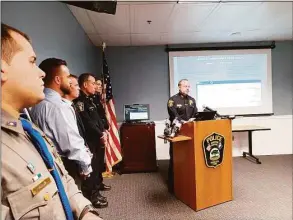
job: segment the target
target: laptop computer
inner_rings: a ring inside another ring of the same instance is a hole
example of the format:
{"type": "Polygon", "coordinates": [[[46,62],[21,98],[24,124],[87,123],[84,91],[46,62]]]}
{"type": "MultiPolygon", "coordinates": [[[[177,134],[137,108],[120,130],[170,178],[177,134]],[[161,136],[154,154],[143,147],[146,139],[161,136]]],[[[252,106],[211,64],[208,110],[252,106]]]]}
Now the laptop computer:
{"type": "Polygon", "coordinates": [[[216,116],[217,111],[205,111],[201,112],[197,112],[195,116],[195,121],[198,121],[211,120],[215,119],[215,114],[216,116]]]}

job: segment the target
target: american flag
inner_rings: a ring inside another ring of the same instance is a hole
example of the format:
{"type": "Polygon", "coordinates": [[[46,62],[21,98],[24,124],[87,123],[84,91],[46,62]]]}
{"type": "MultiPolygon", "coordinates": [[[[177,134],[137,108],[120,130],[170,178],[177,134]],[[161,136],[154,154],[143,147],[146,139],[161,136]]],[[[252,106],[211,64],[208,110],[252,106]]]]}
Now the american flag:
{"type": "Polygon", "coordinates": [[[104,86],[102,97],[106,114],[107,120],[109,124],[109,131],[108,140],[105,147],[106,170],[108,172],[112,172],[112,167],[121,161],[122,159],[120,140],[119,136],[115,110],[113,97],[112,88],[109,72],[109,70],[105,56],[104,50],[103,52],[103,75],[102,75],[104,86]]]}

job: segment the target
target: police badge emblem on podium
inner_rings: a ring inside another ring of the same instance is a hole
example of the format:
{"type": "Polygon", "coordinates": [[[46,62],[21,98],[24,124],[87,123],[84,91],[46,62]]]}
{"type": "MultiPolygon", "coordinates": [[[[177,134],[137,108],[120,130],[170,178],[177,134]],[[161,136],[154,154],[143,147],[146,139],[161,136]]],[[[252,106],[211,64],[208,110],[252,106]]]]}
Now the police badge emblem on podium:
{"type": "Polygon", "coordinates": [[[206,137],[203,141],[203,145],[202,143],[205,160],[206,166],[211,168],[215,168],[220,165],[222,164],[223,160],[225,145],[225,139],[223,135],[219,134],[214,132],[206,137]]]}

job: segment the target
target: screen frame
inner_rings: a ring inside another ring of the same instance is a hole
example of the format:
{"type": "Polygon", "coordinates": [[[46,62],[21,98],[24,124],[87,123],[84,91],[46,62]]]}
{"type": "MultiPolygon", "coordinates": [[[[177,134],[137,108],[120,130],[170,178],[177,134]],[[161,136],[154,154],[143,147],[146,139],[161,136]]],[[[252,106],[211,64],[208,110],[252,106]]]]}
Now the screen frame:
{"type": "MultiPolygon", "coordinates": [[[[256,54],[263,53],[267,55],[267,71],[266,75],[267,79],[266,84],[266,94],[265,101],[266,105],[262,105],[261,108],[265,108],[267,111],[255,112],[250,111],[251,107],[243,108],[242,112],[239,112],[239,114],[233,114],[241,116],[250,115],[273,115],[273,103],[272,80],[272,73],[273,69],[272,64],[272,48],[257,48],[259,49],[253,48],[255,49],[232,49],[210,50],[197,50],[187,51],[189,50],[183,51],[184,50],[176,51],[168,51],[169,71],[169,93],[170,97],[178,93],[179,90],[177,86],[177,91],[174,89],[176,88],[174,80],[175,75],[174,72],[174,65],[173,58],[176,57],[198,56],[219,55],[225,55],[248,54],[256,54]]],[[[196,88],[192,88],[196,92],[196,88]]],[[[221,113],[221,111],[218,112],[221,113]]]]}
{"type": "Polygon", "coordinates": [[[124,121],[128,122],[137,121],[145,121],[150,120],[150,105],[148,104],[124,104],[123,107],[123,111],[124,121]],[[147,114],[148,112],[148,118],[146,119],[136,119],[130,120],[132,119],[126,120],[126,108],[124,107],[129,106],[138,106],[140,105],[147,106],[147,111],[148,109],[147,114]]]}

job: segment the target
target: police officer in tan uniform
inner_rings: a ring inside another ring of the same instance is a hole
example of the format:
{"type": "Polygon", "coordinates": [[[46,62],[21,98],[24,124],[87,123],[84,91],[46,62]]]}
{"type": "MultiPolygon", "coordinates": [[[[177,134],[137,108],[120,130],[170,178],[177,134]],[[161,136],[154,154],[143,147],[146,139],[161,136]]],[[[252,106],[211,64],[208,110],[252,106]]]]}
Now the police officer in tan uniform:
{"type": "Polygon", "coordinates": [[[2,104],[1,113],[2,117],[1,126],[2,135],[1,139],[2,145],[2,159],[1,163],[2,167],[1,186],[1,219],[39,219],[43,220],[56,219],[60,220],[71,219],[78,219],[89,220],[100,219],[96,210],[92,206],[89,200],[86,199],[77,188],[73,179],[69,176],[62,163],[52,144],[39,129],[32,125],[36,133],[41,134],[42,146],[46,148],[46,155],[54,165],[52,170],[47,168],[48,161],[44,161],[44,156],[38,151],[35,143],[29,134],[31,135],[24,125],[25,124],[31,126],[30,122],[25,120],[20,121],[19,115],[22,109],[30,107],[44,99],[43,87],[43,82],[44,72],[41,71],[36,64],[36,56],[27,36],[23,33],[7,25],[1,24],[1,80],[2,104]],[[64,201],[68,201],[66,206],[64,201]]]}

